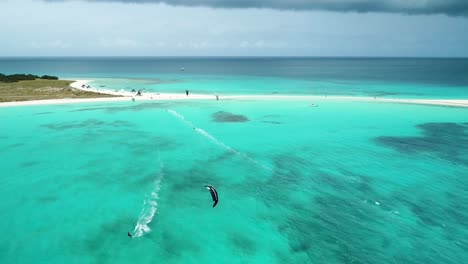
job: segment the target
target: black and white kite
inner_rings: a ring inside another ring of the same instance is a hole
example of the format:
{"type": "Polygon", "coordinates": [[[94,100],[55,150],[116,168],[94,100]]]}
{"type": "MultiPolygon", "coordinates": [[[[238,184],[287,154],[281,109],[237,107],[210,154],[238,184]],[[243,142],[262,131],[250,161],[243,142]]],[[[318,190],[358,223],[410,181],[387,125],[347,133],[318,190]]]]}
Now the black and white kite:
{"type": "Polygon", "coordinates": [[[216,190],[213,186],[209,185],[205,185],[205,186],[209,191],[211,194],[213,201],[214,202],[213,207],[215,207],[218,202],[218,195],[216,190]]]}

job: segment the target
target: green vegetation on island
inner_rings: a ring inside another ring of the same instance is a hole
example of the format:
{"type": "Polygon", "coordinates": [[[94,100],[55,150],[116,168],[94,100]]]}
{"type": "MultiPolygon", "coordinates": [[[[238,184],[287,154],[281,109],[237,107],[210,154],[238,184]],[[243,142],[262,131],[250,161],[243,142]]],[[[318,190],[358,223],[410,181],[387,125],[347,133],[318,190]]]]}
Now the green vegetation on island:
{"type": "Polygon", "coordinates": [[[8,82],[8,83],[21,81],[28,80],[44,79],[49,80],[58,80],[59,78],[55,76],[46,75],[40,76],[35,75],[31,74],[17,74],[7,75],[0,73],[0,82],[8,82]]]}
{"type": "MultiPolygon", "coordinates": [[[[57,77],[44,75],[45,78],[38,78],[23,80],[18,79],[14,81],[5,82],[0,80],[0,102],[24,101],[35,100],[55,99],[72,98],[90,98],[111,97],[115,96],[106,94],[88,91],[85,91],[71,87],[70,85],[74,81],[54,79],[57,77]]],[[[8,76],[21,76],[17,78],[28,78],[36,75],[16,74],[8,76]]],[[[0,77],[3,77],[7,75],[1,74],[0,77]]]]}

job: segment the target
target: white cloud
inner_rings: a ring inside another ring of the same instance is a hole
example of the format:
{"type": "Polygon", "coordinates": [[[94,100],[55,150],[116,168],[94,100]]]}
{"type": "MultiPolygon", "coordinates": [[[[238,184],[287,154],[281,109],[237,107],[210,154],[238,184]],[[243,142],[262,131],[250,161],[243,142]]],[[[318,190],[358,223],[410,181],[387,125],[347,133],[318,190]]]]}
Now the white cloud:
{"type": "Polygon", "coordinates": [[[217,9],[202,7],[175,7],[162,4],[144,5],[102,2],[94,3],[77,1],[67,2],[48,2],[25,0],[3,2],[0,0],[0,35],[9,37],[0,41],[0,56],[23,56],[38,55],[47,56],[74,55],[148,56],[169,55],[178,56],[191,55],[196,56],[251,55],[256,56],[281,54],[287,56],[399,56],[403,55],[422,56],[468,56],[468,19],[438,15],[409,16],[396,14],[369,13],[305,12],[281,11],[266,9],[217,9]],[[426,45],[421,48],[421,42],[426,45]]]}
{"type": "Polygon", "coordinates": [[[135,48],[145,46],[149,46],[148,44],[139,42],[131,39],[115,38],[100,38],[98,42],[98,45],[105,48],[135,48]]]}
{"type": "Polygon", "coordinates": [[[34,41],[30,42],[30,47],[36,49],[47,48],[60,49],[64,49],[72,47],[72,44],[68,42],[61,40],[55,40],[51,41],[41,41],[43,42],[34,41]]]}

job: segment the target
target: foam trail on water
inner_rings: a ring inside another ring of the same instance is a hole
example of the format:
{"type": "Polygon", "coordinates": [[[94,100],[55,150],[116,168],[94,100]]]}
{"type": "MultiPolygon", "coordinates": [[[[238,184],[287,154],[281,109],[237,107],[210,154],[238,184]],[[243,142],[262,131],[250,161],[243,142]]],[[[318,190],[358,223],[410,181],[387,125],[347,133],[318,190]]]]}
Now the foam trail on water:
{"type": "Polygon", "coordinates": [[[180,120],[187,125],[191,127],[198,133],[211,141],[217,145],[220,146],[228,151],[236,154],[240,154],[239,152],[220,141],[210,134],[204,130],[200,128],[196,128],[193,123],[185,119],[185,117],[177,112],[173,110],[169,109],[167,109],[167,113],[168,112],[180,120]]]}
{"type": "Polygon", "coordinates": [[[201,135],[207,138],[211,141],[217,145],[222,147],[231,153],[240,154],[239,152],[220,141],[210,134],[204,130],[200,128],[194,128],[196,132],[197,132],[201,135]]]}
{"type": "Polygon", "coordinates": [[[238,151],[220,141],[210,134],[204,130],[200,128],[194,128],[199,134],[207,138],[214,143],[219,146],[225,149],[229,152],[238,155],[247,160],[267,170],[272,171],[272,169],[258,162],[257,161],[246,154],[238,151]]]}
{"type": "Polygon", "coordinates": [[[193,123],[185,119],[185,117],[177,112],[173,110],[168,109],[167,112],[168,112],[183,122],[187,125],[191,127],[199,134],[208,139],[212,142],[228,151],[229,152],[238,155],[247,160],[269,171],[272,171],[273,169],[258,162],[244,153],[242,153],[227,145],[216,138],[204,130],[200,128],[196,128],[193,123]]]}
{"type": "Polygon", "coordinates": [[[164,167],[162,162],[160,160],[160,169],[156,179],[154,182],[152,190],[150,194],[147,194],[145,199],[143,202],[143,206],[139,216],[135,227],[133,233],[133,237],[140,237],[152,230],[147,226],[152,220],[157,210],[157,205],[158,207],[157,201],[159,198],[158,192],[159,193],[161,181],[164,177],[164,173],[163,169],[164,167]]]}
{"type": "Polygon", "coordinates": [[[187,125],[193,127],[194,127],[193,123],[185,119],[186,118],[177,112],[173,110],[169,109],[167,109],[167,113],[168,112],[183,122],[187,125]]]}
{"type": "Polygon", "coordinates": [[[211,141],[219,146],[220,146],[233,153],[239,154],[237,151],[220,141],[210,134],[204,130],[200,128],[196,128],[193,123],[185,119],[185,117],[177,112],[173,110],[168,109],[167,112],[168,112],[180,120],[187,125],[191,127],[198,133],[211,141]]]}

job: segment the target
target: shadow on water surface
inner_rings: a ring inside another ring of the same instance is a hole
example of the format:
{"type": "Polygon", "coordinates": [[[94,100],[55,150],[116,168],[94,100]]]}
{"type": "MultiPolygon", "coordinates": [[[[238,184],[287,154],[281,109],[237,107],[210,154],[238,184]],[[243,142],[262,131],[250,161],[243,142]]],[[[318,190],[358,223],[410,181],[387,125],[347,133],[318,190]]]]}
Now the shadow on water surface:
{"type": "Polygon", "coordinates": [[[245,196],[252,196],[266,205],[269,209],[270,214],[259,213],[259,221],[268,221],[277,226],[277,231],[287,239],[289,246],[289,253],[281,252],[276,252],[276,257],[284,261],[297,262],[324,260],[332,261],[320,252],[328,252],[328,256],[344,256],[339,261],[352,255],[358,256],[362,248],[373,248],[361,241],[361,237],[374,235],[368,228],[361,228],[360,221],[373,224],[378,218],[379,211],[361,201],[376,195],[370,186],[363,188],[356,188],[357,186],[368,183],[367,177],[357,174],[351,175],[359,180],[352,181],[344,179],[342,174],[332,174],[320,170],[318,165],[308,159],[296,155],[294,151],[272,157],[274,168],[272,175],[264,179],[250,178],[248,183],[242,183],[232,187],[245,196]]]}
{"type": "Polygon", "coordinates": [[[161,236],[160,240],[164,242],[160,243],[165,254],[166,259],[173,261],[178,260],[184,255],[196,256],[203,246],[192,239],[187,239],[184,233],[177,232],[163,231],[161,232],[161,236]]]}
{"type": "Polygon", "coordinates": [[[261,121],[262,123],[266,123],[278,125],[279,124],[283,124],[283,122],[277,121],[261,121]]]}
{"type": "Polygon", "coordinates": [[[259,122],[263,123],[267,123],[276,125],[280,124],[284,124],[286,122],[280,121],[277,119],[281,117],[280,115],[263,115],[259,120],[259,122]]]}
{"type": "Polygon", "coordinates": [[[83,256],[90,256],[95,261],[92,263],[115,263],[115,255],[117,254],[114,249],[115,245],[115,241],[125,241],[124,239],[128,240],[126,233],[128,229],[128,227],[134,225],[135,219],[128,217],[121,217],[111,221],[101,224],[95,232],[90,232],[81,240],[76,239],[68,241],[69,246],[71,253],[83,256]]]}
{"type": "MultiPolygon", "coordinates": [[[[348,167],[323,167],[293,151],[273,157],[274,173],[265,181],[249,179],[249,186],[258,185],[256,198],[269,207],[271,214],[260,214],[258,219],[274,223],[279,233],[287,239],[289,246],[289,255],[279,254],[277,258],[286,259],[293,262],[306,257],[308,261],[348,263],[388,263],[396,260],[411,263],[431,263],[444,262],[447,258],[440,256],[434,248],[442,247],[447,243],[460,243],[455,253],[462,256],[461,249],[466,240],[462,235],[458,235],[452,230],[459,230],[467,218],[468,207],[462,201],[464,196],[462,189],[467,186],[465,179],[459,179],[458,188],[451,200],[438,201],[433,195],[404,189],[397,194],[378,191],[384,186],[393,188],[399,186],[391,180],[371,177],[348,167]],[[393,255],[402,251],[401,242],[418,249],[417,254],[408,249],[397,255],[393,255]],[[446,237],[446,240],[431,240],[433,236],[446,237]],[[454,227],[451,231],[442,229],[444,224],[454,227]],[[413,213],[420,221],[412,222],[407,219],[413,219],[413,213]],[[430,249],[424,247],[429,241],[433,241],[430,249]]],[[[447,262],[456,264],[455,258],[447,262]]],[[[246,191],[245,195],[253,195],[246,191]]]]}
{"type": "Polygon", "coordinates": [[[409,261],[413,264],[415,259],[420,263],[426,262],[431,263],[449,263],[454,263],[464,255],[458,250],[463,248],[464,244],[468,243],[466,238],[468,234],[465,227],[468,220],[468,207],[467,202],[468,178],[462,168],[468,165],[468,123],[425,123],[417,126],[422,132],[420,136],[382,136],[374,139],[377,144],[388,147],[406,155],[431,154],[440,159],[450,162],[449,166],[442,171],[426,172],[429,181],[413,186],[402,186],[398,192],[390,195],[389,199],[408,209],[417,220],[405,236],[401,238],[410,243],[419,254],[411,256],[399,256],[395,258],[399,261],[409,261]],[[422,241],[431,241],[431,249],[437,249],[451,243],[454,247],[450,250],[455,258],[447,259],[436,251],[426,248],[427,244],[422,241]]]}
{"type": "Polygon", "coordinates": [[[34,115],[45,115],[55,113],[53,112],[41,112],[33,114],[34,115]]]}
{"type": "Polygon", "coordinates": [[[28,167],[32,167],[41,163],[42,162],[36,161],[26,161],[19,164],[21,165],[19,166],[27,168],[28,167]]]}
{"type": "Polygon", "coordinates": [[[215,122],[221,123],[226,122],[248,122],[249,120],[246,116],[234,114],[227,112],[223,111],[219,111],[212,114],[212,121],[215,122]]]}
{"type": "MultiPolygon", "coordinates": [[[[289,253],[275,252],[276,258],[293,262],[300,260],[315,261],[336,261],[340,263],[386,263],[397,260],[411,263],[430,262],[446,259],[437,255],[436,251],[424,248],[425,241],[429,241],[433,231],[419,225],[407,226],[401,222],[399,215],[393,215],[387,206],[364,202],[369,199],[381,196],[373,187],[378,181],[368,176],[345,167],[324,171],[311,161],[297,156],[294,152],[274,157],[275,171],[266,182],[251,177],[246,183],[229,186],[229,188],[246,189],[242,195],[253,195],[271,208],[270,213],[261,216],[261,219],[275,224],[279,233],[288,239],[289,253]],[[421,254],[404,253],[396,256],[389,252],[397,250],[401,241],[418,249],[421,254]],[[406,236],[399,237],[398,231],[394,233],[385,230],[401,227],[406,236]],[[297,199],[296,194],[300,194],[303,198],[297,199]]],[[[439,220],[430,215],[430,208],[437,209],[431,213],[442,215],[447,209],[430,200],[418,200],[411,194],[399,194],[414,202],[408,205],[414,213],[422,216],[422,223],[432,225],[439,220]],[[423,209],[422,204],[428,206],[423,209]]],[[[183,192],[194,187],[187,185],[187,181],[197,186],[205,183],[195,175],[205,173],[204,170],[181,176],[181,181],[171,187],[173,193],[183,192]]],[[[229,240],[233,247],[246,254],[254,254],[251,249],[259,246],[251,236],[233,238],[229,240]]],[[[453,207],[460,222],[467,218],[460,211],[463,207],[453,207]]],[[[451,233],[452,239],[457,239],[461,249],[465,241],[451,233]]],[[[381,202],[391,204],[390,199],[382,197],[381,202]]],[[[441,246],[445,242],[439,242],[436,246],[441,246]]],[[[450,210],[445,212],[451,214],[450,210]]]]}
{"type": "Polygon", "coordinates": [[[468,123],[425,123],[417,126],[422,132],[422,136],[404,136],[400,137],[396,136],[382,136],[374,139],[376,143],[396,150],[400,152],[408,154],[425,153],[432,153],[445,160],[455,163],[460,163],[468,166],[468,123]]]}
{"type": "MultiPolygon", "coordinates": [[[[118,144],[122,147],[126,147],[131,154],[130,156],[134,157],[140,155],[147,155],[150,153],[156,153],[156,151],[167,151],[174,150],[180,147],[183,143],[174,140],[169,137],[159,136],[152,136],[149,134],[142,132],[138,133],[138,131],[132,131],[127,134],[133,137],[129,140],[122,140],[120,139],[116,140],[112,140],[113,143],[118,144]]],[[[121,135],[125,137],[125,134],[121,135]]]]}
{"type": "Polygon", "coordinates": [[[6,146],[5,146],[4,150],[13,149],[21,147],[27,145],[24,143],[13,143],[15,144],[10,144],[6,146]]]}
{"type": "Polygon", "coordinates": [[[74,112],[93,111],[104,111],[108,113],[113,113],[127,111],[140,111],[150,109],[161,109],[166,108],[171,104],[165,103],[136,103],[132,105],[119,106],[99,107],[81,108],[83,109],[72,110],[69,112],[74,112]]]}
{"type": "Polygon", "coordinates": [[[257,245],[256,241],[252,238],[241,233],[229,233],[228,236],[228,243],[234,246],[237,250],[241,252],[249,255],[253,255],[255,254],[257,249],[257,245]]]}
{"type": "Polygon", "coordinates": [[[198,106],[202,104],[199,102],[183,101],[171,102],[167,102],[164,101],[160,102],[142,102],[144,103],[132,102],[127,105],[116,106],[98,107],[90,107],[71,110],[69,112],[97,111],[104,111],[107,113],[114,113],[128,111],[132,111],[136,112],[141,111],[155,109],[166,109],[171,108],[175,106],[198,106]]]}
{"type": "Polygon", "coordinates": [[[88,119],[83,121],[69,122],[54,123],[42,125],[41,127],[47,128],[53,130],[59,131],[71,129],[87,128],[91,128],[114,127],[132,127],[133,125],[132,123],[125,121],[121,120],[111,121],[103,121],[95,119],[88,119]]]}
{"type": "Polygon", "coordinates": [[[59,200],[59,198],[58,196],[48,195],[44,195],[46,196],[42,196],[35,200],[40,204],[40,205],[48,203],[53,203],[59,200]]]}

